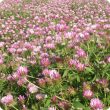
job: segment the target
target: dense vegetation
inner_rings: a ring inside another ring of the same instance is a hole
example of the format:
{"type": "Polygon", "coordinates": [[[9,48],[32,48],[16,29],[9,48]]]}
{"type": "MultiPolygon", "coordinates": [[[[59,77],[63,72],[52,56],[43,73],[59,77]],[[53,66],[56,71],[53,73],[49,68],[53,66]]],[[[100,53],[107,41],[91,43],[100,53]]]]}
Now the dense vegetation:
{"type": "Polygon", "coordinates": [[[110,52],[110,4],[105,0],[5,0],[0,3],[0,100],[0,107],[4,110],[107,110],[110,106],[110,52]]]}

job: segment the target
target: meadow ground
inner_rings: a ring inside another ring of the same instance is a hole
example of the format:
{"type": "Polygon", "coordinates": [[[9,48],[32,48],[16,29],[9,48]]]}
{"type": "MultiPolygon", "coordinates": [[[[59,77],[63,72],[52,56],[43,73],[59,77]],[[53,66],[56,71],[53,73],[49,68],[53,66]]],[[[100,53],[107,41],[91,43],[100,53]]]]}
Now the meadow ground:
{"type": "Polygon", "coordinates": [[[107,110],[110,106],[110,3],[106,0],[5,0],[0,3],[0,107],[4,110],[107,110]]]}

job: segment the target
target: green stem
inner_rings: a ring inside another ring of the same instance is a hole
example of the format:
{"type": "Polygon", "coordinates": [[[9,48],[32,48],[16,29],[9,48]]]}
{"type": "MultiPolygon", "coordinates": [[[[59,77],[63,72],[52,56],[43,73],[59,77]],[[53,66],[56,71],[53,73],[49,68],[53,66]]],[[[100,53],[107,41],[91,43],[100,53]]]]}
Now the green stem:
{"type": "Polygon", "coordinates": [[[8,110],[6,103],[5,105],[5,110],[8,110]]]}
{"type": "Polygon", "coordinates": [[[93,53],[98,61],[99,61],[98,57],[96,55],[93,51],[92,49],[92,51],[93,53]]]}
{"type": "Polygon", "coordinates": [[[29,95],[27,100],[27,104],[29,102],[30,94],[29,95]]]}
{"type": "Polygon", "coordinates": [[[105,92],[105,98],[107,98],[107,94],[105,92]]]}
{"type": "Polygon", "coordinates": [[[43,89],[39,87],[32,83],[24,77],[24,79],[28,82],[32,84],[36,87],[43,90],[43,89]]]}
{"type": "Polygon", "coordinates": [[[54,68],[48,67],[51,69],[62,69],[71,70],[71,68],[54,68]]]}
{"type": "Polygon", "coordinates": [[[19,110],[18,109],[11,104],[11,105],[15,110],[19,110]]]}
{"type": "Polygon", "coordinates": [[[85,104],[85,108],[86,107],[88,103],[88,99],[86,99],[84,106],[85,104]]]}
{"type": "Polygon", "coordinates": [[[68,101],[64,99],[59,97],[60,96],[54,96],[57,98],[63,101],[68,102],[68,101]]]}
{"type": "Polygon", "coordinates": [[[103,94],[101,89],[100,88],[100,92],[103,94]]]}
{"type": "Polygon", "coordinates": [[[56,96],[55,87],[54,85],[54,90],[53,91],[55,96],[56,96]]]}
{"type": "Polygon", "coordinates": [[[25,75],[31,78],[38,79],[40,78],[31,77],[33,76],[25,75]]]}

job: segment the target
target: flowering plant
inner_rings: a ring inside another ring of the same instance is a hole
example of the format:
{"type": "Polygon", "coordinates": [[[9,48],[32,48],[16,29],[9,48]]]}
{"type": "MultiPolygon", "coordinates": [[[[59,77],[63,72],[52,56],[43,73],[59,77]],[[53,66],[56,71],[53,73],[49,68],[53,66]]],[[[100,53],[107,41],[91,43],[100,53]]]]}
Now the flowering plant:
{"type": "Polygon", "coordinates": [[[77,110],[75,109],[84,110],[105,110],[109,108],[110,104],[110,50],[110,4],[105,0],[10,0],[5,0],[0,3],[0,107],[5,110],[14,110],[12,109],[21,110],[77,110]]]}

